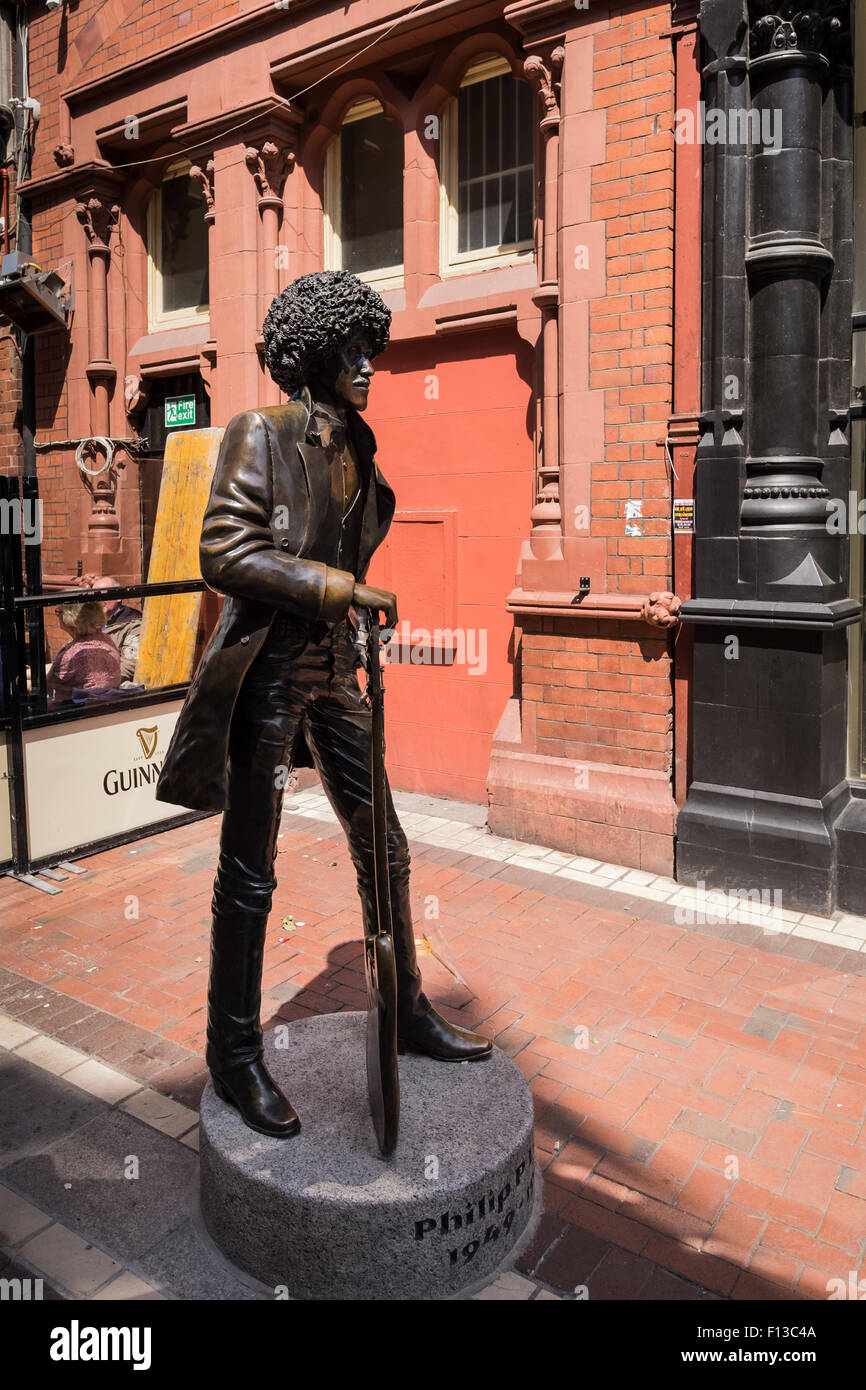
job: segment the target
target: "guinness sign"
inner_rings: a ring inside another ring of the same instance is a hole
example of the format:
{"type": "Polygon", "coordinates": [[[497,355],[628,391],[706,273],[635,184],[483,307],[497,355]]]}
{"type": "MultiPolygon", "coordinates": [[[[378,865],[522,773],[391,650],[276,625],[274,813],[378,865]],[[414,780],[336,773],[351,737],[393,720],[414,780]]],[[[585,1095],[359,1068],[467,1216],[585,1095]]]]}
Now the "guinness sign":
{"type": "Polygon", "coordinates": [[[158,761],[151,761],[156,753],[159,736],[159,729],[157,725],[146,727],[140,727],[134,730],[146,762],[142,767],[140,757],[135,758],[132,766],[125,769],[113,768],[106,772],[103,778],[103,789],[107,795],[112,796],[122,792],[127,792],[142,786],[156,783],[162,766],[162,758],[158,761]]]}
{"type": "MultiPolygon", "coordinates": [[[[92,714],[68,724],[58,724],[24,731],[25,768],[31,851],[35,859],[123,836],[173,817],[171,810],[155,800],[155,787],[182,703],[180,699],[124,711],[93,710],[92,714]],[[58,785],[69,791],[67,795],[57,796],[58,785]]],[[[182,814],[186,808],[177,808],[174,814],[182,814]]]]}

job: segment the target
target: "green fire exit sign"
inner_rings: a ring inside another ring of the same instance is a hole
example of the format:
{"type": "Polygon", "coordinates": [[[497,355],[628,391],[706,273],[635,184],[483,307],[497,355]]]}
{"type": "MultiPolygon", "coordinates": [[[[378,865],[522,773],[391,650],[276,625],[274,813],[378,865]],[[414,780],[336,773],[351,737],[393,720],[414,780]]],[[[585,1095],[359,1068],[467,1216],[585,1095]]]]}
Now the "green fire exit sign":
{"type": "Polygon", "coordinates": [[[195,425],[196,403],[194,396],[183,396],[175,398],[169,398],[165,400],[165,412],[164,421],[166,427],[195,425]]]}

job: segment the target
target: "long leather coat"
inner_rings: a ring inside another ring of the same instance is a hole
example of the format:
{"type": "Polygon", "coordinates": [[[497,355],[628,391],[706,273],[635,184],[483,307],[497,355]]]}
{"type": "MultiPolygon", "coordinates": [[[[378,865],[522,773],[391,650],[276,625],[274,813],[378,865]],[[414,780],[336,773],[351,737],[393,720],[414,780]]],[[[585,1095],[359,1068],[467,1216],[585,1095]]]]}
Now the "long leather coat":
{"type": "MultiPolygon", "coordinates": [[[[216,629],[202,657],[176,725],[156,787],[158,800],[204,811],[223,811],[226,797],[226,766],[231,719],[239,690],[278,610],[307,621],[339,621],[347,615],[355,582],[363,582],[371,557],[388,532],[395,508],[395,495],[375,463],[375,436],[356,410],[347,410],[348,432],[367,484],[356,576],[309,558],[327,516],[330,488],[329,463],[315,430],[308,392],[285,405],[244,412],[234,418],[224,433],[201,534],[200,567],[207,586],[228,596],[216,629]]],[[[290,754],[293,766],[313,765],[301,732],[290,754]]]]}

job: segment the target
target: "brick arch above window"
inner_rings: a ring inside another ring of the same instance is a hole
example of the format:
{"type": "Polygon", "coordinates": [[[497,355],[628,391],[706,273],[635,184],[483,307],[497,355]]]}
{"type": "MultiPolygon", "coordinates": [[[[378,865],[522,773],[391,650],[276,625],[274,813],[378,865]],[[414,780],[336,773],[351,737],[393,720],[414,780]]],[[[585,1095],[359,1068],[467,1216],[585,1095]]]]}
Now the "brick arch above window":
{"type": "Polygon", "coordinates": [[[523,65],[525,55],[516,51],[505,37],[497,33],[478,33],[468,37],[454,47],[443,52],[432,66],[430,73],[416,93],[414,103],[419,131],[423,131],[425,118],[430,115],[440,115],[443,107],[456,96],[467,73],[477,64],[487,59],[500,58],[507,62],[515,79],[525,80],[523,65]]]}
{"type": "Polygon", "coordinates": [[[416,97],[419,136],[435,163],[439,182],[439,273],[443,278],[530,260],[534,256],[537,122],[535,98],[525,74],[522,58],[501,35],[475,34],[441,57],[416,97]]]}
{"type": "Polygon", "coordinates": [[[320,185],[327,148],[338,135],[346,118],[353,106],[368,100],[378,101],[387,117],[399,123],[404,130],[411,127],[411,107],[382,74],[376,77],[361,77],[342,84],[330,97],[312,126],[304,136],[302,159],[308,177],[314,185],[320,185]]]}
{"type": "Polygon", "coordinates": [[[304,145],[303,163],[307,177],[320,199],[322,210],[322,263],[326,269],[348,269],[382,289],[400,287],[404,277],[404,184],[406,131],[412,121],[406,105],[386,80],[362,78],[343,84],[329,100],[304,145]]]}

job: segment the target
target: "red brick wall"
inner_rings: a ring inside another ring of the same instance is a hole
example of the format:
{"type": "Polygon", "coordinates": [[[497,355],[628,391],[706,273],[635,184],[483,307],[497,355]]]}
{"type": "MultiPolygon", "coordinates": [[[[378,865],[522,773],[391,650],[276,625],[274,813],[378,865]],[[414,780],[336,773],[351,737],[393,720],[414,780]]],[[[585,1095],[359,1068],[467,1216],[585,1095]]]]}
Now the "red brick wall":
{"type": "Polygon", "coordinates": [[[20,363],[14,342],[7,336],[12,331],[8,328],[0,328],[0,474],[19,476],[21,471],[21,441],[17,421],[21,393],[20,382],[20,363]]]}
{"type": "MultiPolygon", "coordinates": [[[[73,456],[68,453],[39,453],[37,460],[40,494],[43,501],[43,535],[42,558],[43,572],[48,575],[63,573],[62,546],[78,524],[77,505],[80,486],[76,476],[73,480],[75,491],[71,499],[64,480],[64,466],[73,456]]],[[[36,437],[39,442],[67,437],[69,432],[65,376],[67,337],[63,332],[49,332],[37,337],[35,356],[36,394],[36,437]]],[[[49,215],[37,212],[33,220],[34,259],[44,267],[56,268],[62,257],[62,220],[53,212],[49,215]]]]}
{"type": "Polygon", "coordinates": [[[30,55],[30,82],[32,94],[40,100],[42,109],[33,168],[33,177],[42,177],[56,170],[52,152],[60,138],[60,94],[70,88],[111,73],[203,32],[236,16],[241,8],[238,0],[153,0],[81,0],[77,6],[64,5],[62,13],[31,6],[30,55]]]}
{"type": "MultiPolygon", "coordinates": [[[[630,7],[612,11],[609,31],[596,36],[594,62],[595,105],[606,110],[606,162],[593,172],[592,215],[606,220],[607,294],[590,309],[590,386],[605,388],[605,458],[592,469],[592,535],[606,535],[609,589],[643,593],[671,583],[670,480],[662,440],[672,408],[673,368],[674,147],[673,143],[674,71],[670,42],[658,36],[670,27],[670,6],[630,7]],[[640,536],[625,535],[625,499],[641,500],[640,536]]],[[[528,643],[552,641],[554,647],[541,652],[545,701],[539,709],[538,737],[562,742],[565,756],[590,763],[595,760],[654,771],[669,771],[672,759],[672,713],[670,637],[649,635],[644,625],[603,621],[589,623],[558,652],[555,619],[549,635],[524,639],[524,662],[528,643]],[[564,720],[541,718],[553,702],[564,712],[564,720]]]]}
{"type": "MultiPolygon", "coordinates": [[[[642,594],[669,587],[671,574],[670,481],[663,444],[673,394],[674,70],[670,40],[659,36],[670,27],[670,7],[666,5],[611,7],[609,27],[592,39],[593,110],[605,112],[604,158],[592,168],[591,222],[603,225],[605,268],[602,292],[589,302],[588,388],[604,394],[604,455],[591,464],[590,536],[605,540],[607,592],[642,594]],[[640,535],[626,535],[626,500],[641,502],[640,535]]],[[[633,621],[551,618],[527,620],[522,643],[523,699],[536,701],[537,752],[553,756],[664,773],[672,766],[670,640],[633,621]]]]}
{"type": "Polygon", "coordinates": [[[670,656],[667,638],[635,632],[633,624],[602,620],[584,622],[577,637],[571,619],[540,618],[524,630],[522,646],[523,698],[536,701],[537,752],[581,763],[599,762],[659,772],[670,768],[671,699],[670,694],[670,656]]]}
{"type": "Polygon", "coordinates": [[[606,112],[606,161],[593,172],[592,217],[606,222],[606,293],[590,308],[590,388],[605,390],[605,456],[592,470],[592,535],[606,537],[609,589],[624,592],[641,592],[668,585],[671,571],[670,488],[664,449],[659,447],[672,406],[674,161],[673,146],[674,71],[670,42],[658,36],[671,25],[669,5],[647,8],[632,6],[611,10],[610,28],[594,38],[594,105],[606,112]],[[641,536],[625,536],[625,499],[642,501],[641,536]]]}
{"type": "MultiPolygon", "coordinates": [[[[20,359],[10,325],[0,326],[0,475],[21,476],[21,441],[18,415],[21,393],[20,359]]],[[[11,162],[8,166],[8,227],[0,242],[3,252],[14,249],[14,239],[11,234],[15,219],[15,203],[14,199],[15,177],[14,167],[11,162]]],[[[17,72],[12,43],[12,94],[17,96],[17,72]]],[[[11,159],[14,148],[14,134],[9,134],[6,147],[7,158],[11,159]]],[[[6,208],[0,208],[5,217],[6,208]]]]}
{"type": "MultiPolygon", "coordinates": [[[[174,0],[173,4],[160,0],[83,0],[76,6],[64,6],[63,13],[31,8],[30,53],[30,89],[41,105],[31,174],[38,179],[58,172],[52,152],[63,136],[60,125],[61,95],[68,88],[109,73],[234,17],[239,11],[239,0],[174,0]]],[[[83,489],[68,452],[39,455],[38,470],[44,507],[43,569],[48,576],[68,571],[68,538],[79,529],[83,489]]],[[[79,433],[86,425],[69,419],[64,335],[51,333],[36,340],[37,439],[44,441],[79,433]]],[[[20,472],[20,436],[15,418],[21,391],[14,348],[0,340],[0,472],[20,472]]],[[[63,258],[63,223],[75,214],[71,202],[43,210],[36,201],[33,211],[33,258],[44,268],[56,268],[63,258]]]]}
{"type": "Polygon", "coordinates": [[[563,222],[560,310],[563,409],[562,474],[563,519],[569,583],[536,584],[542,590],[573,592],[580,575],[591,576],[585,611],[565,606],[562,617],[521,613],[520,686],[522,701],[519,744],[508,718],[490,768],[490,824],[501,833],[662,873],[671,872],[675,807],[668,780],[673,760],[672,636],[638,620],[638,597],[670,586],[672,567],[670,476],[663,442],[673,405],[674,217],[674,145],[675,71],[670,37],[670,5],[611,5],[602,25],[590,5],[566,38],[563,74],[563,176],[560,187],[563,222]],[[626,502],[639,502],[638,534],[627,534],[626,502]],[[636,596],[627,618],[616,611],[626,595],[636,596]],[[573,245],[586,251],[585,266],[570,261],[573,245]],[[589,507],[589,529],[577,525],[578,508],[589,507]],[[604,612],[606,597],[616,595],[609,618],[604,612]]]}

